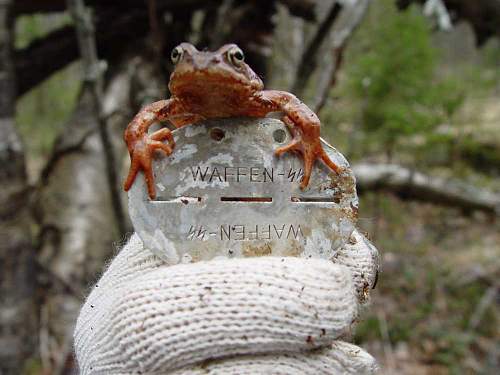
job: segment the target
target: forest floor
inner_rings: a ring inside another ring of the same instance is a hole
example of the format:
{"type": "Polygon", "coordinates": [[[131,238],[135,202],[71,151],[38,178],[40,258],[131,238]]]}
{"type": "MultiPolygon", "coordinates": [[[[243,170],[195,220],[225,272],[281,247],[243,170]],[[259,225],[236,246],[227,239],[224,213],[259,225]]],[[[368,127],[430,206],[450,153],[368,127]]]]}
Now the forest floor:
{"type": "Polygon", "coordinates": [[[438,207],[434,205],[402,201],[397,198],[375,194],[367,194],[361,199],[359,224],[369,234],[381,253],[381,270],[377,287],[373,292],[371,305],[366,309],[356,330],[356,340],[368,349],[381,363],[387,373],[416,374],[476,373],[493,373],[497,370],[499,329],[498,280],[500,273],[500,223],[485,215],[477,214],[466,216],[454,209],[438,207]]]}

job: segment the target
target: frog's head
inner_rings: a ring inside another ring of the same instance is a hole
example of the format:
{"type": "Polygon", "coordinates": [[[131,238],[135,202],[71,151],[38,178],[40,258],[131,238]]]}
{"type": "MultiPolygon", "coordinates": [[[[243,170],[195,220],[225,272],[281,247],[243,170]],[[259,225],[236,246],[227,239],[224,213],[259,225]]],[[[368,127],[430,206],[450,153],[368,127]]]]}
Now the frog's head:
{"type": "Polygon", "coordinates": [[[228,44],[223,46],[214,52],[197,50],[194,46],[188,43],[182,43],[172,50],[171,58],[175,68],[170,78],[169,88],[171,93],[176,96],[189,95],[195,95],[201,93],[209,95],[226,92],[239,92],[249,94],[263,89],[263,82],[257,75],[244,61],[244,55],[241,49],[235,44],[228,44]]]}

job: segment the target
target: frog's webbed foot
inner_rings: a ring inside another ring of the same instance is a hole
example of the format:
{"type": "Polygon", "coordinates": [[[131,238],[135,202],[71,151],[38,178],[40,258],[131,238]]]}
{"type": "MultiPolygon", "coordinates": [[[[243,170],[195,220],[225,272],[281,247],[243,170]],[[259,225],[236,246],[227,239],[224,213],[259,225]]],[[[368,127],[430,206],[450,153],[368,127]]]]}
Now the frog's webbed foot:
{"type": "Polygon", "coordinates": [[[132,185],[139,171],[142,170],[144,173],[149,196],[153,200],[156,195],[154,184],[154,178],[152,170],[152,158],[157,149],[164,152],[167,156],[171,154],[175,145],[172,133],[168,128],[163,128],[152,134],[143,134],[140,138],[135,140],[128,145],[131,161],[130,169],[126,180],[124,184],[125,191],[128,191],[132,185]],[[164,140],[168,140],[168,144],[163,143],[164,140]]]}
{"type": "Polygon", "coordinates": [[[287,152],[294,152],[302,155],[304,162],[304,174],[300,185],[301,189],[305,189],[309,183],[313,167],[315,160],[320,159],[332,170],[337,173],[341,172],[343,169],[333,162],[323,148],[319,137],[306,137],[298,131],[296,131],[293,139],[288,145],[281,147],[275,150],[275,155],[279,156],[287,152]]]}

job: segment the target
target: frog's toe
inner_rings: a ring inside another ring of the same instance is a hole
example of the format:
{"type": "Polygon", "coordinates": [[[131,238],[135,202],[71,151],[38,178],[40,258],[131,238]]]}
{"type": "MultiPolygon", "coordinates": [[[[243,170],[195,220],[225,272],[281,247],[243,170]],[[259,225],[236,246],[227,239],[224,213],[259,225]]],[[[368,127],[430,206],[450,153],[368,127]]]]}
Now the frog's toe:
{"type": "Polygon", "coordinates": [[[284,146],[281,147],[275,150],[275,154],[276,156],[280,156],[285,153],[287,152],[294,151],[299,151],[300,149],[300,140],[296,139],[293,139],[288,145],[284,146]]]}
{"type": "Polygon", "coordinates": [[[148,158],[145,162],[143,166],[143,170],[147,187],[148,191],[148,194],[151,199],[153,199],[156,197],[156,193],[154,185],[154,179],[151,162],[151,158],[148,158]]]}
{"type": "Polygon", "coordinates": [[[305,154],[304,157],[304,173],[301,182],[300,187],[302,190],[304,189],[308,186],[310,179],[315,159],[315,157],[309,154],[305,154]]]}
{"type": "Polygon", "coordinates": [[[324,150],[325,149],[321,149],[321,153],[320,157],[323,162],[331,169],[338,174],[339,174],[342,172],[343,168],[342,168],[332,161],[328,155],[324,150]]]}
{"type": "Polygon", "coordinates": [[[167,128],[163,128],[159,130],[150,135],[151,140],[155,141],[159,141],[161,142],[167,140],[170,147],[172,148],[176,145],[175,144],[174,138],[171,130],[167,128]]]}
{"type": "Polygon", "coordinates": [[[173,152],[169,146],[158,141],[152,141],[146,138],[138,142],[137,142],[131,154],[131,164],[129,172],[124,185],[124,190],[127,191],[131,188],[137,176],[138,172],[142,170],[144,174],[146,183],[148,189],[148,193],[151,199],[155,198],[156,194],[154,186],[154,178],[152,168],[152,154],[157,148],[169,153],[173,152]]]}
{"type": "Polygon", "coordinates": [[[156,141],[152,141],[150,144],[151,149],[154,150],[160,150],[164,152],[167,156],[171,155],[173,150],[172,149],[169,145],[162,143],[164,142],[156,141]]]}
{"type": "Polygon", "coordinates": [[[129,172],[124,184],[124,190],[127,191],[130,189],[140,169],[140,165],[139,161],[135,158],[132,158],[130,167],[129,172]]]}

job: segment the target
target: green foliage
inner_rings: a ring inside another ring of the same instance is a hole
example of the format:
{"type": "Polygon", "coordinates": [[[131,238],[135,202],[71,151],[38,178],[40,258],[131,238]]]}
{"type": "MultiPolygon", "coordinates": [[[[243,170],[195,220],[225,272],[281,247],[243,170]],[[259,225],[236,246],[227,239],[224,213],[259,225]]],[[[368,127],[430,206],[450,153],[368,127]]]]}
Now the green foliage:
{"type": "Polygon", "coordinates": [[[482,55],[483,55],[484,64],[486,68],[491,68],[494,73],[496,79],[500,78],[500,41],[498,38],[490,40],[484,47],[482,55]]]}
{"type": "Polygon", "coordinates": [[[24,365],[24,368],[22,372],[22,375],[38,375],[42,374],[43,368],[40,359],[34,357],[29,359],[28,359],[24,365]]]}
{"type": "Polygon", "coordinates": [[[436,69],[438,61],[437,53],[432,44],[431,32],[426,20],[419,9],[412,7],[404,11],[398,11],[393,1],[383,0],[373,7],[359,36],[359,42],[353,52],[352,63],[348,71],[350,94],[361,109],[363,130],[376,134],[377,140],[391,150],[401,137],[430,133],[446,117],[452,116],[461,106],[464,100],[464,93],[459,81],[450,79],[442,80],[436,79],[436,69]]]}
{"type": "Polygon", "coordinates": [[[40,161],[40,156],[47,156],[52,148],[53,141],[62,128],[64,122],[69,116],[74,108],[81,84],[78,74],[78,64],[73,64],[57,73],[19,99],[16,104],[16,121],[18,128],[27,148],[28,158],[40,161]]]}
{"type": "MultiPolygon", "coordinates": [[[[81,84],[78,72],[78,64],[73,64],[58,72],[19,99],[16,104],[16,122],[20,133],[26,147],[29,165],[35,164],[35,169],[39,168],[44,156],[48,155],[55,138],[62,128],[64,122],[73,110],[81,84]]],[[[64,13],[50,16],[34,15],[17,17],[16,22],[16,48],[23,48],[36,39],[42,37],[53,30],[71,22],[70,17],[64,13]]]]}
{"type": "Polygon", "coordinates": [[[16,30],[15,34],[16,38],[15,43],[15,48],[25,48],[34,40],[42,37],[54,30],[56,30],[65,25],[71,24],[71,17],[65,13],[57,13],[59,14],[43,15],[23,15],[16,18],[16,30]]]}

